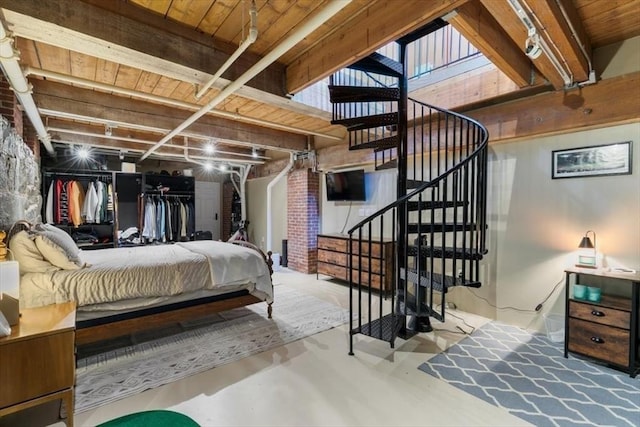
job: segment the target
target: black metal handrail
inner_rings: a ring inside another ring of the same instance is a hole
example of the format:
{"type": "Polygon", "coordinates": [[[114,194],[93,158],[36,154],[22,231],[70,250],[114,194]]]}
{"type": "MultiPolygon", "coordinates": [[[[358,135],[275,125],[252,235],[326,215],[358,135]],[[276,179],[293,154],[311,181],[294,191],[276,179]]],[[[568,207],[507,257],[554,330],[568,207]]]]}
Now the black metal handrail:
{"type": "MultiPolygon", "coordinates": [[[[406,315],[431,316],[444,320],[445,294],[449,286],[461,285],[474,286],[479,285],[479,260],[486,250],[486,158],[488,143],[488,132],[482,124],[464,115],[408,98],[413,104],[429,110],[429,127],[425,128],[424,117],[413,116],[414,134],[428,135],[428,153],[413,140],[412,151],[414,157],[427,155],[435,157],[437,165],[414,164],[414,177],[420,175],[419,183],[414,188],[349,229],[348,266],[348,278],[351,290],[350,305],[352,313],[359,313],[351,321],[351,335],[362,333],[393,343],[406,326],[406,315]],[[377,298],[373,299],[374,284],[371,271],[378,258],[372,255],[374,248],[380,248],[388,241],[394,242],[395,251],[393,255],[394,277],[390,289],[380,286],[377,298]],[[437,169],[436,177],[425,179],[425,168],[437,169]],[[434,307],[439,297],[441,310],[437,312],[434,307]],[[366,314],[363,318],[363,298],[366,299],[366,314]],[[434,130],[432,117],[436,118],[439,127],[434,130]],[[354,292],[358,299],[357,312],[354,306],[354,292]],[[453,223],[446,222],[449,215],[454,215],[453,223]],[[417,217],[417,222],[409,223],[412,215],[417,217]],[[433,132],[437,133],[435,148],[433,132]],[[417,236],[412,242],[409,235],[417,236]],[[444,141],[439,140],[442,132],[444,141]]],[[[353,354],[352,338],[349,352],[353,354]]]]}

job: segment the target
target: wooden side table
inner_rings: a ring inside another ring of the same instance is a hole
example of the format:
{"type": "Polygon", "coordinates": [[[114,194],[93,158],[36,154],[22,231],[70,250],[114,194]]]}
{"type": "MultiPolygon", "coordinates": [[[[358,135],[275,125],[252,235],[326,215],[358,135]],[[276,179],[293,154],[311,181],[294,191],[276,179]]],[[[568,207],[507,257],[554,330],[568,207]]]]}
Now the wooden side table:
{"type": "Polygon", "coordinates": [[[36,308],[21,310],[21,318],[19,324],[12,327],[12,335],[0,338],[0,417],[51,401],[61,399],[65,402],[67,414],[67,426],[73,426],[73,415],[74,407],[73,390],[75,378],[75,302],[69,302],[36,308]]]}

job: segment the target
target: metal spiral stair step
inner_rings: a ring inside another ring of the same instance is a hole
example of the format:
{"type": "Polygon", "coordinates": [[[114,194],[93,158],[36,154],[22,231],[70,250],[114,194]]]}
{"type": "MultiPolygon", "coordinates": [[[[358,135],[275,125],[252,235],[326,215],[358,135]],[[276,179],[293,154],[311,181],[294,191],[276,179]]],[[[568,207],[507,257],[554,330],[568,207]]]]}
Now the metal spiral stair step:
{"type": "Polygon", "coordinates": [[[398,332],[405,326],[405,318],[396,314],[389,314],[374,320],[369,323],[364,324],[351,330],[351,334],[361,334],[383,340],[391,343],[398,335],[398,332]]]}
{"type": "Polygon", "coordinates": [[[393,112],[391,113],[386,113],[374,115],[355,117],[349,118],[335,119],[330,122],[333,124],[342,125],[346,127],[348,131],[353,131],[365,129],[369,129],[379,127],[383,127],[397,124],[398,120],[398,112],[393,112]]]}
{"type": "Polygon", "coordinates": [[[460,248],[435,246],[433,247],[425,245],[415,246],[417,245],[409,245],[407,248],[407,255],[412,256],[428,257],[452,259],[461,259],[478,261],[483,259],[483,254],[474,249],[466,248],[460,248]]]}
{"type": "Polygon", "coordinates": [[[398,141],[397,136],[388,137],[369,141],[354,144],[349,146],[349,150],[368,149],[374,149],[383,150],[397,147],[398,141]]]}
{"type": "Polygon", "coordinates": [[[411,223],[407,225],[407,232],[411,234],[424,233],[424,234],[431,233],[451,232],[455,231],[457,232],[476,231],[480,229],[479,225],[472,223],[425,223],[421,224],[415,223],[411,223]]]}
{"type": "Polygon", "coordinates": [[[352,86],[328,85],[331,103],[373,102],[377,102],[398,101],[400,97],[400,92],[398,88],[373,87],[363,86],[352,86]]]}
{"type": "MultiPolygon", "coordinates": [[[[460,201],[449,201],[445,202],[441,201],[409,201],[406,208],[410,211],[426,210],[441,209],[447,208],[460,207],[468,205],[468,201],[467,203],[460,201]]],[[[421,184],[424,182],[418,181],[413,181],[421,184]]],[[[419,186],[411,187],[416,188],[419,186]]]]}
{"type": "Polygon", "coordinates": [[[403,67],[401,63],[376,52],[375,52],[355,63],[347,67],[351,69],[374,73],[398,78],[403,76],[403,67]]]}
{"type": "Polygon", "coordinates": [[[432,288],[438,292],[446,292],[450,287],[461,286],[477,288],[481,287],[481,282],[477,281],[468,280],[456,277],[426,271],[422,271],[418,274],[417,270],[412,268],[406,269],[402,267],[400,269],[400,279],[404,281],[405,277],[407,281],[427,289],[432,288]]]}

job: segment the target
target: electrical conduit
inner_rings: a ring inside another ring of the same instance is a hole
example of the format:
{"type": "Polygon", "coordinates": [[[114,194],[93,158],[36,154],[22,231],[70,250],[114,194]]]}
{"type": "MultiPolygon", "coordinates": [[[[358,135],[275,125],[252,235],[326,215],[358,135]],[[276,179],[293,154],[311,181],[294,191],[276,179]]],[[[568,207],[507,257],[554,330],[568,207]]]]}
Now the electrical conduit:
{"type": "Polygon", "coordinates": [[[32,90],[23,73],[18,62],[18,57],[17,53],[13,48],[13,40],[7,33],[2,23],[0,21],[0,62],[10,85],[23,107],[25,112],[36,131],[39,139],[50,154],[54,155],[55,152],[51,143],[51,139],[40,116],[31,94],[32,90]]]}
{"type": "Polygon", "coordinates": [[[175,129],[167,134],[157,143],[141,156],[140,161],[144,160],[161,146],[192,124],[241,87],[274,62],[286,52],[298,43],[313,31],[318,28],[334,15],[344,8],[352,0],[343,0],[339,1],[332,1],[319,13],[299,27],[295,31],[236,80],[228,85],[208,103],[196,112],[175,129]]]}
{"type": "Polygon", "coordinates": [[[274,179],[270,181],[267,187],[267,233],[266,250],[272,250],[273,246],[272,245],[272,190],[276,183],[280,181],[289,171],[292,167],[294,163],[294,154],[290,152],[290,159],[288,163],[278,175],[274,179]]]}

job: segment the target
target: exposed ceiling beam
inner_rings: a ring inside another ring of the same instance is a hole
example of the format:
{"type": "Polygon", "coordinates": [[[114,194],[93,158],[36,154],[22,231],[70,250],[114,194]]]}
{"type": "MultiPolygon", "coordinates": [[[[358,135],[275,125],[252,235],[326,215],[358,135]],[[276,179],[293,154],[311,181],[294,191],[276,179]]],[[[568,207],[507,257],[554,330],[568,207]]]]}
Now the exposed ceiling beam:
{"type": "Polygon", "coordinates": [[[390,0],[376,2],[362,13],[358,15],[358,19],[353,19],[308,50],[287,67],[286,72],[287,93],[296,93],[305,87],[316,82],[370,54],[379,48],[396,39],[443,15],[466,2],[468,0],[432,0],[428,2],[421,0],[411,0],[397,1],[390,0]]]}
{"type": "MultiPolygon", "coordinates": [[[[513,41],[524,51],[525,47],[525,43],[528,37],[527,29],[513,10],[508,1],[480,0],[483,5],[491,14],[513,41]]],[[[560,90],[565,86],[565,82],[560,74],[546,54],[542,54],[537,58],[531,60],[534,65],[553,86],[555,89],[560,90]]]]}
{"type": "Polygon", "coordinates": [[[587,38],[572,1],[560,0],[521,0],[532,9],[536,23],[543,29],[541,36],[548,38],[550,44],[554,45],[570,70],[576,83],[588,80],[589,76],[591,57],[590,43],[587,38]],[[580,46],[586,46],[584,53],[580,46]]]}
{"type": "MultiPolygon", "coordinates": [[[[174,128],[189,116],[189,112],[154,104],[79,88],[74,88],[54,82],[33,80],[34,96],[43,115],[45,110],[63,112],[72,115],[96,118],[103,122],[136,124],[131,127],[141,129],[145,127],[165,133],[174,128]]],[[[197,134],[204,138],[219,138],[224,140],[237,141],[243,145],[255,145],[263,148],[296,151],[305,151],[307,137],[302,135],[231,121],[210,116],[205,116],[191,126],[186,134],[197,134]]]]}
{"type": "MultiPolygon", "coordinates": [[[[121,87],[63,74],[31,67],[24,67],[24,73],[28,76],[39,76],[47,79],[71,84],[91,89],[95,89],[159,103],[174,106],[182,109],[193,110],[199,110],[201,105],[178,100],[149,93],[121,87]]],[[[213,109],[208,113],[229,119],[244,122],[275,129],[307,135],[313,135],[339,141],[343,140],[345,136],[337,136],[326,133],[313,131],[255,118],[217,109],[213,109]]],[[[341,135],[345,132],[339,127],[341,135]]]]}
{"type": "Polygon", "coordinates": [[[471,40],[474,46],[480,50],[485,56],[520,88],[533,84],[539,77],[528,58],[520,47],[513,42],[489,12],[479,2],[469,2],[456,9],[457,14],[449,19],[449,23],[455,27],[467,40],[471,40]]]}
{"type": "MultiPolygon", "coordinates": [[[[170,33],[148,24],[81,1],[69,0],[3,0],[2,7],[10,29],[17,35],[148,71],[171,77],[182,81],[205,85],[230,55],[213,47],[214,41],[204,44],[186,38],[177,31],[170,33]]],[[[275,63],[248,84],[257,89],[278,95],[284,95],[283,66],[275,63]]],[[[243,60],[234,65],[223,75],[224,79],[219,82],[222,87],[241,75],[260,58],[253,54],[253,61],[243,60]]],[[[176,24],[166,20],[162,28],[176,24]]]]}
{"type": "Polygon", "coordinates": [[[568,91],[559,91],[549,92],[511,102],[463,112],[467,115],[483,123],[488,129],[491,142],[502,142],[539,136],[579,131],[580,130],[640,121],[640,98],[635,91],[629,88],[640,88],[640,72],[636,72],[600,81],[596,84],[568,91]]]}

